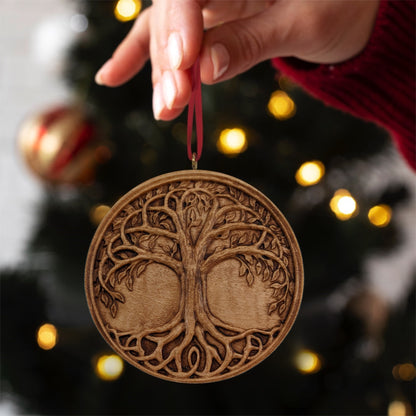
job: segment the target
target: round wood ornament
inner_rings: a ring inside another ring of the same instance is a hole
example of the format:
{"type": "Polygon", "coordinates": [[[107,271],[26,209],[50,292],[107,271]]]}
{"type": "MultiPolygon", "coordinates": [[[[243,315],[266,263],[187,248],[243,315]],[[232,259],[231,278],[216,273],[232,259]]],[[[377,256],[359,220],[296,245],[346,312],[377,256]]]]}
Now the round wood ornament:
{"type": "Polygon", "coordinates": [[[188,170],[166,174],[152,179],[134,188],[117,202],[100,224],[92,241],[87,258],[85,288],[91,313],[97,327],[107,342],[121,357],[144,372],[167,380],[186,383],[203,383],[223,380],[240,374],[259,363],[272,353],[283,340],[293,324],[300,306],[303,288],[303,268],[300,250],[294,234],[285,218],[272,202],[255,188],[242,181],[224,174],[207,171],[188,170]]]}

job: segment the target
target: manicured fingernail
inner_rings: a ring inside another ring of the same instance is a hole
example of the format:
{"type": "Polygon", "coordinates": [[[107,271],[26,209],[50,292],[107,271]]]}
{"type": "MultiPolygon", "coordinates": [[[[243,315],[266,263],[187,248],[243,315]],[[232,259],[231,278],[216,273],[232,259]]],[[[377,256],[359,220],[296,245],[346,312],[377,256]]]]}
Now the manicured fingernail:
{"type": "Polygon", "coordinates": [[[163,95],[165,103],[168,109],[172,109],[175,100],[177,95],[177,89],[174,77],[171,71],[165,71],[163,75],[162,81],[163,89],[163,95]]]}
{"type": "Polygon", "coordinates": [[[163,97],[162,85],[159,83],[154,86],[153,95],[153,110],[154,116],[156,120],[160,120],[160,115],[163,110],[165,105],[163,97]]]}
{"type": "Polygon", "coordinates": [[[228,68],[230,61],[230,57],[228,52],[224,45],[219,43],[215,43],[211,48],[210,54],[213,66],[213,80],[216,80],[222,76],[228,68]]]}
{"type": "Polygon", "coordinates": [[[95,82],[99,85],[105,85],[104,81],[102,80],[105,78],[105,74],[108,70],[110,66],[111,62],[111,59],[110,59],[102,66],[96,74],[95,78],[95,82]]]}
{"type": "Polygon", "coordinates": [[[183,46],[181,37],[178,32],[174,32],[169,35],[168,41],[168,55],[170,66],[174,69],[178,69],[182,61],[183,57],[183,46]]]}

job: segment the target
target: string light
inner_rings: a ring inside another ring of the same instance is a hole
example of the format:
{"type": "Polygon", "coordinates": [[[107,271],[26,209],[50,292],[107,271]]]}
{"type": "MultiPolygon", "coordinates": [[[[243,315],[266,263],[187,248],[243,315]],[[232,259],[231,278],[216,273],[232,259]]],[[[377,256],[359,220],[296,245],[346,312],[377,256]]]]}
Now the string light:
{"type": "Polygon", "coordinates": [[[335,193],[330,202],[330,207],[338,219],[343,220],[347,220],[355,214],[357,210],[357,204],[355,200],[347,190],[343,189],[338,189],[335,193]]]}
{"type": "Polygon", "coordinates": [[[100,204],[101,205],[96,205],[90,209],[90,218],[93,224],[97,226],[98,226],[104,217],[110,209],[110,207],[106,205],[100,204]]]}
{"type": "Polygon", "coordinates": [[[108,355],[103,355],[98,358],[96,364],[95,369],[96,373],[100,379],[107,381],[114,381],[120,377],[124,369],[124,363],[122,359],[118,355],[114,354],[108,355]]]}
{"type": "Polygon", "coordinates": [[[411,363],[405,363],[403,364],[398,364],[393,367],[392,373],[394,378],[398,380],[407,381],[411,381],[415,379],[416,377],[416,370],[415,366],[411,363]]]}
{"type": "Polygon", "coordinates": [[[296,106],[294,102],[287,93],[281,90],[277,90],[271,94],[267,107],[269,112],[278,120],[285,120],[293,117],[296,112],[296,106]]]}
{"type": "Polygon", "coordinates": [[[388,205],[382,204],[381,205],[377,205],[372,207],[369,211],[368,214],[368,218],[371,223],[377,227],[385,227],[390,223],[392,215],[392,211],[390,207],[388,205]]]}
{"type": "Polygon", "coordinates": [[[47,323],[45,324],[44,324],[38,329],[37,334],[37,342],[40,348],[44,349],[45,350],[50,350],[54,348],[57,342],[57,331],[55,326],[51,324],[47,323]]]}
{"type": "Polygon", "coordinates": [[[405,416],[408,414],[407,411],[407,407],[405,403],[401,401],[395,400],[390,403],[388,407],[388,416],[405,416]]]}
{"type": "Polygon", "coordinates": [[[314,161],[305,162],[300,166],[295,175],[295,178],[298,184],[302,186],[309,186],[317,184],[321,180],[325,173],[325,168],[321,161],[314,160],[314,161]]]}
{"type": "Polygon", "coordinates": [[[298,370],[299,371],[304,374],[311,374],[316,373],[320,370],[322,366],[322,362],[318,354],[310,350],[303,349],[297,354],[295,358],[295,365],[298,370]]]}
{"type": "Polygon", "coordinates": [[[232,156],[244,152],[247,148],[248,144],[247,143],[246,133],[240,128],[233,128],[231,129],[226,129],[221,131],[219,138],[217,142],[217,147],[220,152],[224,154],[232,156]]]}
{"type": "Polygon", "coordinates": [[[118,0],[114,10],[114,14],[118,21],[124,22],[132,20],[136,18],[140,12],[142,5],[140,0],[118,0]]]}

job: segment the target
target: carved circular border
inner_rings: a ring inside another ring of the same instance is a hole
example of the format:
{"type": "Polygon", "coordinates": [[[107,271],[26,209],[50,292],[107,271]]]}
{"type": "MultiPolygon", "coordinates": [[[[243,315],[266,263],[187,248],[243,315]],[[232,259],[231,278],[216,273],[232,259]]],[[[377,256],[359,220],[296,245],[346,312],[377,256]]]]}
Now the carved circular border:
{"type": "Polygon", "coordinates": [[[161,175],[144,182],[131,190],[118,200],[113,206],[101,222],[96,231],[91,242],[87,257],[85,269],[85,290],[87,301],[93,321],[104,339],[111,347],[116,352],[125,360],[140,370],[150,375],[166,380],[180,383],[195,384],[201,384],[225,380],[241,374],[251,369],[270,356],[283,341],[295,322],[302,301],[304,281],[302,255],[295,234],[285,217],[272,201],[258,190],[244,181],[222,173],[203,170],[182,170],[161,175]],[[293,260],[295,286],[293,299],[284,326],[268,348],[265,353],[260,354],[242,368],[207,379],[190,378],[184,379],[180,378],[176,379],[172,377],[157,373],[140,366],[120,349],[116,343],[109,336],[96,305],[93,292],[93,273],[97,250],[108,227],[123,208],[139,196],[151,191],[161,185],[165,185],[170,182],[182,181],[212,181],[233,187],[254,198],[267,208],[276,222],[280,226],[289,245],[293,260]]]}

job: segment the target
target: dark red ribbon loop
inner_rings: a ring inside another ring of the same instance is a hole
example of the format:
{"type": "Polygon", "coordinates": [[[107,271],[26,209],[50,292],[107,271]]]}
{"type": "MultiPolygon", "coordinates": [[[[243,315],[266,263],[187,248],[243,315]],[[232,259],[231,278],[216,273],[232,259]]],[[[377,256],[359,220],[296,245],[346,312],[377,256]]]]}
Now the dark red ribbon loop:
{"type": "Polygon", "coordinates": [[[200,81],[200,68],[199,57],[192,68],[192,91],[190,100],[188,106],[187,142],[187,152],[189,160],[199,160],[201,156],[203,144],[203,129],[202,106],[201,79],[200,81]],[[197,148],[196,152],[193,152],[192,147],[193,119],[195,113],[197,148]]]}

